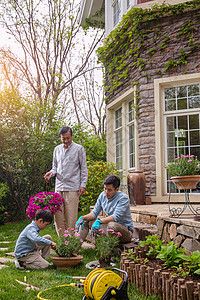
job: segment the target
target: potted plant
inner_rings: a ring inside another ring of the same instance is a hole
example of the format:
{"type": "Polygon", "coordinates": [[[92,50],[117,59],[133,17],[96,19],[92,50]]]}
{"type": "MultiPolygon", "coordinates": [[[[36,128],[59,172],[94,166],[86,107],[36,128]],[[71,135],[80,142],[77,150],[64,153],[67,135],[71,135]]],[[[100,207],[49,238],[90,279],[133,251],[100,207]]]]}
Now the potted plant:
{"type": "Polygon", "coordinates": [[[171,177],[170,179],[175,183],[178,189],[196,189],[196,185],[200,180],[200,162],[197,158],[197,156],[191,155],[180,155],[182,156],[176,158],[175,162],[172,162],[168,164],[167,170],[169,174],[171,177]]]}
{"type": "MultiPolygon", "coordinates": [[[[64,234],[60,235],[56,243],[56,247],[55,252],[56,250],[57,255],[51,256],[53,262],[57,267],[59,269],[65,269],[65,270],[69,267],[77,265],[82,260],[83,256],[79,255],[76,254],[80,248],[83,241],[80,238],[80,234],[78,234],[76,230],[67,228],[69,229],[65,230],[64,234]]],[[[61,227],[60,229],[57,230],[61,230],[61,227]]]]}
{"type": "Polygon", "coordinates": [[[110,265],[111,259],[116,253],[116,249],[119,244],[120,240],[119,238],[121,235],[121,233],[119,232],[115,232],[115,231],[111,229],[107,229],[107,231],[106,233],[103,229],[99,229],[99,233],[97,238],[96,239],[95,243],[97,252],[97,254],[99,258],[100,267],[105,267],[110,265]]]}
{"type": "Polygon", "coordinates": [[[61,196],[57,193],[51,192],[40,192],[42,193],[38,193],[34,196],[30,198],[26,213],[29,217],[31,219],[35,217],[35,212],[39,209],[47,209],[51,210],[52,214],[54,215],[56,211],[62,211],[61,208],[62,205],[64,201],[61,196]]]}

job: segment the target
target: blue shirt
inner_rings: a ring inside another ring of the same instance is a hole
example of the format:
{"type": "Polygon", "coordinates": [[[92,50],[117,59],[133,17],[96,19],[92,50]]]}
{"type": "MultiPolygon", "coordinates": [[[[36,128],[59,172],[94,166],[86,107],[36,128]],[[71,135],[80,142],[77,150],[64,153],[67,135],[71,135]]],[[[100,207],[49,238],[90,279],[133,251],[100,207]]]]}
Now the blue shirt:
{"type": "Polygon", "coordinates": [[[128,227],[129,230],[133,232],[133,223],[130,210],[130,204],[128,195],[120,191],[116,191],[118,192],[112,197],[113,198],[107,199],[104,191],[99,196],[95,205],[94,210],[93,208],[92,213],[96,219],[102,210],[105,212],[106,217],[111,216],[113,217],[114,221],[124,226],[128,227]]]}
{"type": "Polygon", "coordinates": [[[72,142],[66,150],[63,144],[57,146],[54,150],[52,167],[51,171],[56,177],[55,191],[78,191],[81,187],[85,188],[87,182],[88,174],[85,150],[83,146],[72,142]]]}
{"type": "Polygon", "coordinates": [[[33,222],[26,226],[19,236],[15,247],[15,251],[14,251],[16,259],[17,259],[27,254],[27,253],[34,252],[35,250],[35,244],[36,244],[40,245],[38,246],[51,245],[51,241],[42,237],[40,237],[38,233],[40,230],[36,224],[35,221],[31,221],[33,222]]]}

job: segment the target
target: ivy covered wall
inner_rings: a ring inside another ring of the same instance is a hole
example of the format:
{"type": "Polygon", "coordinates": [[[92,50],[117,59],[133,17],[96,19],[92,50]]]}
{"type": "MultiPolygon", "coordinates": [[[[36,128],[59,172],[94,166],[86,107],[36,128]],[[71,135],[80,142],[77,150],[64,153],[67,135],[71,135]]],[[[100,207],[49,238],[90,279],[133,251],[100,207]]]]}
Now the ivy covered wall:
{"type": "Polygon", "coordinates": [[[200,72],[200,0],[173,5],[168,5],[154,6],[150,9],[132,8],[124,18],[120,25],[114,30],[111,33],[105,41],[104,46],[98,49],[99,60],[105,65],[105,80],[104,84],[106,92],[106,100],[108,104],[113,101],[131,87],[135,85],[137,88],[137,96],[139,147],[139,155],[140,169],[145,172],[148,186],[151,195],[156,195],[156,178],[155,135],[154,79],[165,77],[183,75],[200,72]]]}

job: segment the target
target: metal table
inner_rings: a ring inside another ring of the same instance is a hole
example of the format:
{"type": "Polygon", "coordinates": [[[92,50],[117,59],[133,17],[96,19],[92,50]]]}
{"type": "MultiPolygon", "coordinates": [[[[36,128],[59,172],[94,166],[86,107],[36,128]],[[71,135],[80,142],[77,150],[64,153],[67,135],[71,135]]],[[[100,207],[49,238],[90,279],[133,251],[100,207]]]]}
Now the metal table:
{"type": "MultiPolygon", "coordinates": [[[[187,185],[186,183],[186,188],[183,187],[183,183],[182,185],[179,181],[179,189],[176,184],[176,183],[173,182],[174,186],[180,190],[180,183],[181,184],[183,188],[181,188],[181,190],[184,190],[185,197],[185,201],[182,207],[176,207],[178,208],[173,207],[172,208],[170,203],[171,193],[171,184],[169,187],[169,196],[168,205],[169,209],[170,217],[180,217],[188,207],[190,211],[191,211],[193,215],[198,216],[200,216],[200,207],[194,207],[190,201],[190,192],[191,180],[189,183],[189,180],[187,185]]],[[[196,187],[199,191],[200,189],[200,181],[196,184],[196,187]]],[[[184,214],[184,218],[186,216],[191,217],[191,214],[184,214]]]]}

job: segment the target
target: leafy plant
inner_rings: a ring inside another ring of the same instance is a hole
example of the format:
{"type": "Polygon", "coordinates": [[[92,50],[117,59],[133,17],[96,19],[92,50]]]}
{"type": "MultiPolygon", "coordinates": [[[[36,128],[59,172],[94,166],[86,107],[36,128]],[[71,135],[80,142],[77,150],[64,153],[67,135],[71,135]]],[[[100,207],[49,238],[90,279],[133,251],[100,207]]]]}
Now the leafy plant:
{"type": "Polygon", "coordinates": [[[150,235],[145,237],[147,239],[144,241],[140,241],[139,244],[141,246],[145,246],[145,244],[148,244],[149,246],[149,251],[147,253],[148,256],[156,256],[159,252],[160,251],[163,244],[163,242],[162,241],[158,239],[157,235],[150,235]]]}
{"type": "Polygon", "coordinates": [[[42,192],[35,195],[35,196],[30,198],[29,203],[29,205],[26,212],[30,219],[34,218],[35,216],[35,212],[39,209],[43,209],[43,210],[47,209],[51,210],[52,214],[54,215],[56,211],[61,211],[61,205],[62,205],[64,201],[58,193],[48,192],[42,192]]]}
{"type": "Polygon", "coordinates": [[[182,259],[186,261],[185,263],[189,269],[190,269],[192,273],[199,275],[200,275],[200,253],[199,251],[195,251],[190,255],[181,255],[182,259]]]}
{"type": "Polygon", "coordinates": [[[163,262],[164,260],[164,265],[167,269],[168,268],[179,264],[184,261],[183,260],[182,255],[184,254],[185,250],[185,248],[177,248],[177,245],[172,243],[174,242],[172,241],[166,245],[162,245],[158,255],[155,257],[161,259],[163,262]]]}
{"type": "Polygon", "coordinates": [[[80,234],[75,230],[70,229],[68,228],[58,239],[56,243],[56,248],[55,250],[57,254],[61,257],[72,257],[74,252],[75,254],[79,249],[80,248],[83,241],[80,238],[80,234]]]}
{"type": "Polygon", "coordinates": [[[99,229],[99,235],[96,240],[96,248],[99,259],[104,259],[105,261],[109,261],[112,256],[116,253],[116,248],[119,244],[119,238],[121,235],[121,233],[119,232],[115,232],[115,231],[111,229],[107,229],[107,230],[106,234],[103,229],[99,229]]]}
{"type": "Polygon", "coordinates": [[[200,167],[200,161],[196,159],[198,158],[197,157],[193,155],[187,155],[185,156],[181,154],[181,156],[176,158],[176,161],[168,164],[167,170],[171,177],[172,176],[177,176],[192,175],[196,175],[199,173],[200,167]]]}
{"type": "Polygon", "coordinates": [[[119,176],[120,175],[116,168],[115,164],[102,161],[97,161],[99,162],[92,163],[88,163],[88,179],[85,193],[84,194],[80,199],[79,204],[79,209],[83,212],[88,212],[91,205],[94,205],[99,195],[103,190],[103,182],[105,178],[109,175],[114,174],[119,176]]]}
{"type": "Polygon", "coordinates": [[[130,248],[126,254],[127,258],[131,260],[132,261],[136,262],[136,264],[139,260],[138,256],[136,256],[136,253],[133,248],[131,250],[130,248]]]}

